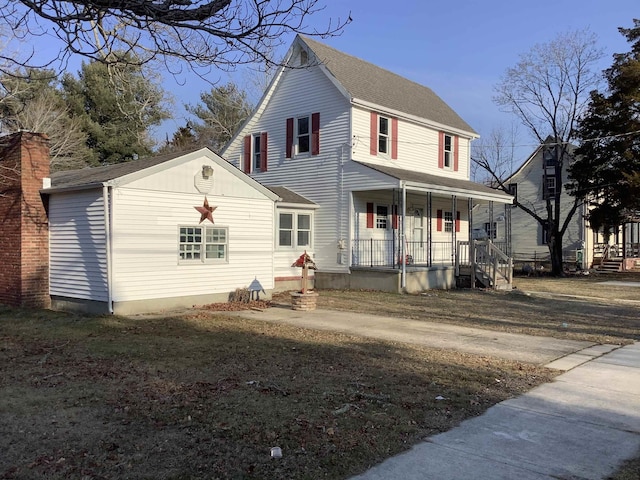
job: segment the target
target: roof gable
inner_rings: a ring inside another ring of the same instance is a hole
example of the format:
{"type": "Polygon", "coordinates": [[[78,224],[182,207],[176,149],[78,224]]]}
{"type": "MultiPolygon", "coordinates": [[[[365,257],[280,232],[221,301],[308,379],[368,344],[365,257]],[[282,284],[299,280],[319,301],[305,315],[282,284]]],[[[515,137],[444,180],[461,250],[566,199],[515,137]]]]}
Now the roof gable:
{"type": "Polygon", "coordinates": [[[151,156],[124,163],[105,166],[68,171],[56,172],[51,175],[51,187],[45,190],[46,193],[67,190],[79,190],[104,186],[120,186],[125,185],[158,172],[173,168],[202,157],[206,158],[214,164],[226,170],[246,183],[250,185],[272,200],[277,200],[279,196],[225,160],[210,149],[206,147],[175,153],[151,156]]]}
{"type": "Polygon", "coordinates": [[[315,40],[299,35],[296,40],[304,44],[316,58],[318,62],[353,99],[373,104],[467,132],[473,135],[478,135],[456,112],[428,87],[412,81],[392,72],[360,59],[337,50],[315,40]]]}

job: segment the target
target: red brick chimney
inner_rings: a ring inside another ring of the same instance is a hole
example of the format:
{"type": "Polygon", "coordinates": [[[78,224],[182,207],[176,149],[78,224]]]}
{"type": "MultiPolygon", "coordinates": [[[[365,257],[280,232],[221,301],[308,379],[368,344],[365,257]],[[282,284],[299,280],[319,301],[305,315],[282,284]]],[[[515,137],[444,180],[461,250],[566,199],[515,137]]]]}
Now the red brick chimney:
{"type": "Polygon", "coordinates": [[[49,176],[49,142],[45,135],[27,132],[19,132],[9,135],[0,137],[0,303],[16,306],[46,308],[50,307],[49,284],[49,239],[46,207],[39,192],[44,178],[49,176]]]}

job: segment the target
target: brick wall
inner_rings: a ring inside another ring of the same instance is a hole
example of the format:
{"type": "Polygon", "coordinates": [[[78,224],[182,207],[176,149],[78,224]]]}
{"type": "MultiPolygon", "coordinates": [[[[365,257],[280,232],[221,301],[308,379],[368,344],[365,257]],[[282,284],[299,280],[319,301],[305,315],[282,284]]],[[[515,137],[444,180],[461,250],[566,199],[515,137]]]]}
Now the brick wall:
{"type": "Polygon", "coordinates": [[[46,308],[50,306],[49,287],[49,250],[48,223],[45,205],[39,191],[42,187],[42,178],[49,176],[49,146],[47,138],[43,135],[26,132],[20,132],[0,138],[0,303],[18,306],[46,308]]]}

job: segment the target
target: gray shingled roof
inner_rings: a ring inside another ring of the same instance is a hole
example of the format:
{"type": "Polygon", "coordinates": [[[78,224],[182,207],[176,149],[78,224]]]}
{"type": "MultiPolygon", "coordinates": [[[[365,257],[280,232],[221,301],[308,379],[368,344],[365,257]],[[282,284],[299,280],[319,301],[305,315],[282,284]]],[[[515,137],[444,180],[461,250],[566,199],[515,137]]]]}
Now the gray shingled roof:
{"type": "Polygon", "coordinates": [[[441,176],[418,172],[403,169],[371,164],[360,162],[355,162],[359,164],[397,179],[401,180],[430,185],[437,185],[453,189],[464,190],[470,192],[476,192],[480,194],[487,194],[493,196],[504,197],[505,201],[509,202],[510,195],[498,190],[493,189],[484,185],[470,181],[451,178],[445,176],[441,176]]]}
{"type": "Polygon", "coordinates": [[[193,149],[169,154],[150,156],[133,161],[105,166],[66,171],[55,172],[51,174],[51,187],[56,189],[65,188],[83,187],[94,185],[98,186],[103,183],[174,159],[200,149],[200,147],[193,149]]]}
{"type": "Polygon", "coordinates": [[[317,205],[316,203],[292,191],[287,188],[279,186],[276,187],[272,186],[267,186],[267,188],[273,192],[281,198],[283,203],[287,203],[309,205],[317,205]]]}
{"type": "Polygon", "coordinates": [[[353,56],[346,54],[328,46],[304,36],[300,36],[301,40],[309,47],[319,60],[343,87],[348,91],[352,98],[358,99],[391,109],[406,113],[474,134],[478,134],[469,125],[438,96],[429,88],[353,56]]]}

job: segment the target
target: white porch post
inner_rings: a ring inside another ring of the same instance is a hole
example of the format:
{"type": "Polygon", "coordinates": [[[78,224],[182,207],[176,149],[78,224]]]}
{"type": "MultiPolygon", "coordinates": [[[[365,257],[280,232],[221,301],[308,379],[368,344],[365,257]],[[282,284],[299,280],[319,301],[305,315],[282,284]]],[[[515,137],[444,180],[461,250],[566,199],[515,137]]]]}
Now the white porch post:
{"type": "Polygon", "coordinates": [[[404,181],[401,182],[402,193],[402,197],[401,232],[401,264],[402,268],[401,279],[401,286],[403,293],[406,288],[406,232],[406,186],[404,181]]]}

